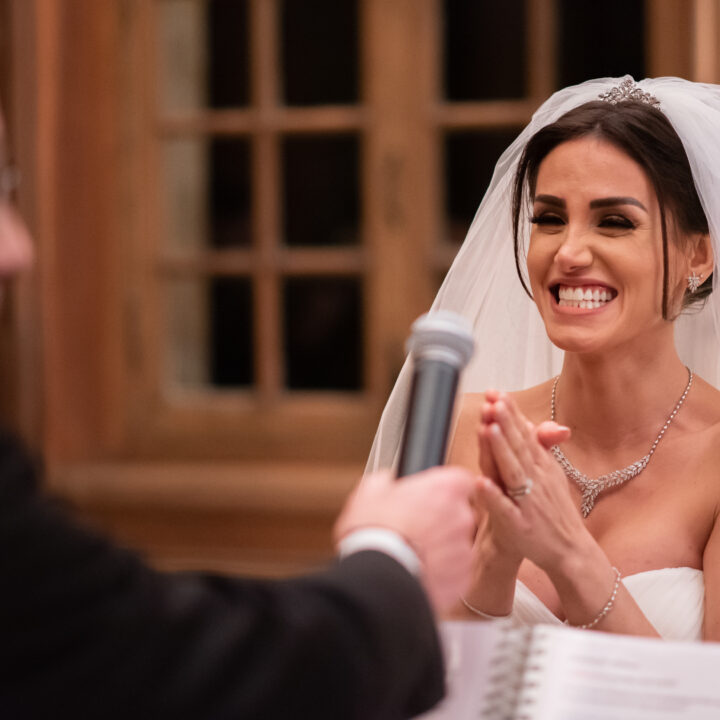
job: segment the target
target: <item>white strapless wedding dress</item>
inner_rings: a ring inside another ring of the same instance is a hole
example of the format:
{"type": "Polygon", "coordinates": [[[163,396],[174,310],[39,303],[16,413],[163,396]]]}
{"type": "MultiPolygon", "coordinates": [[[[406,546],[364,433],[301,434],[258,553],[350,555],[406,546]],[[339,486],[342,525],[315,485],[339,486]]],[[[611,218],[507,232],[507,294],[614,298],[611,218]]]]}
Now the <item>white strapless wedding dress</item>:
{"type": "MultiPolygon", "coordinates": [[[[704,580],[702,571],[687,567],[677,567],[641,572],[622,578],[622,582],[650,622],[664,639],[695,641],[702,639],[702,626],[704,614],[704,580]]],[[[522,582],[517,581],[515,598],[511,617],[518,625],[563,624],[522,582]]]]}

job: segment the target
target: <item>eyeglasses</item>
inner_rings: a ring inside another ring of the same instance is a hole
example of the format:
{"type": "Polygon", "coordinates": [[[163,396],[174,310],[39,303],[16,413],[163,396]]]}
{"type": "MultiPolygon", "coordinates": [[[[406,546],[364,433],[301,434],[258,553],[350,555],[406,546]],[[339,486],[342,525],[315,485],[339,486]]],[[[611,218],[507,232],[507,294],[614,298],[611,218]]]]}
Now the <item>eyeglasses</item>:
{"type": "Polygon", "coordinates": [[[0,168],[0,202],[7,202],[11,200],[14,194],[19,187],[21,178],[19,169],[13,164],[8,164],[0,168]]]}

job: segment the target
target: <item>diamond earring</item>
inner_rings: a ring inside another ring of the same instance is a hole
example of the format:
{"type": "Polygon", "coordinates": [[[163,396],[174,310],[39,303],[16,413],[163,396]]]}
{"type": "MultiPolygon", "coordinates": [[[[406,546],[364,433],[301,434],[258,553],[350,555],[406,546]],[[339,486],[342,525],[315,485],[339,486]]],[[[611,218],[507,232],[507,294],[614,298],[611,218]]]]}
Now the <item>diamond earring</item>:
{"type": "Polygon", "coordinates": [[[697,291],[701,283],[701,276],[700,276],[693,272],[692,274],[688,276],[687,281],[688,290],[692,295],[697,291]]]}

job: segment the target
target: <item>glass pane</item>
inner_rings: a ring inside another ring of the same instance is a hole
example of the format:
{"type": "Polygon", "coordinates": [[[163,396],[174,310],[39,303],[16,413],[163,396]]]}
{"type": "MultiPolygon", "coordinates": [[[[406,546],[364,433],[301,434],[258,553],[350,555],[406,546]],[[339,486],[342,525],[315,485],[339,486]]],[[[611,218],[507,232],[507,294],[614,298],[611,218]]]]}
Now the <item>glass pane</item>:
{"type": "Polygon", "coordinates": [[[358,12],[356,0],[285,0],[281,5],[281,46],[284,95],[285,103],[291,105],[343,104],[358,102],[358,12]]]}
{"type": "Polygon", "coordinates": [[[645,21],[644,12],[645,0],[605,0],[601,3],[586,3],[575,0],[562,0],[559,4],[559,16],[558,61],[557,74],[560,87],[575,84],[592,78],[630,74],[638,79],[645,78],[645,21]]]}
{"type": "Polygon", "coordinates": [[[491,179],[495,165],[499,157],[520,132],[520,127],[494,130],[453,132],[446,135],[445,144],[446,238],[453,242],[462,242],[491,179]]]}
{"type": "Polygon", "coordinates": [[[169,289],[168,323],[169,331],[169,376],[176,383],[186,387],[213,386],[247,386],[253,384],[253,310],[251,281],[246,278],[195,278],[171,281],[169,289]]]}
{"type": "Polygon", "coordinates": [[[359,243],[359,154],[358,141],[355,136],[341,135],[300,135],[285,137],[282,148],[284,191],[284,228],[285,242],[292,246],[344,246],[359,243]]]}
{"type": "Polygon", "coordinates": [[[209,105],[217,108],[248,105],[249,99],[249,44],[247,0],[209,0],[207,29],[208,65],[207,73],[209,105]]]}
{"type": "Polygon", "coordinates": [[[248,140],[235,138],[194,138],[167,141],[165,148],[165,180],[168,238],[168,245],[181,250],[249,246],[252,240],[251,219],[250,149],[248,140]]]}
{"type": "Polygon", "coordinates": [[[527,61],[526,36],[526,0],[444,0],[444,94],[447,99],[453,101],[466,101],[505,98],[520,98],[527,95],[525,69],[527,61]]]}
{"type": "Polygon", "coordinates": [[[253,334],[252,289],[251,280],[244,278],[212,278],[210,282],[209,290],[210,304],[210,354],[211,384],[218,386],[247,386],[253,383],[253,334]]]}
{"type": "Polygon", "coordinates": [[[251,245],[250,205],[251,201],[250,149],[248,140],[235,138],[215,138],[210,141],[209,154],[210,168],[208,192],[211,221],[210,245],[215,248],[251,245]]]}
{"type": "Polygon", "coordinates": [[[359,390],[362,386],[362,363],[363,343],[361,282],[359,278],[300,277],[286,279],[284,291],[284,335],[287,387],[291,389],[344,390],[359,390]]]}
{"type": "Polygon", "coordinates": [[[159,49],[163,71],[160,90],[163,108],[170,110],[187,110],[211,107],[243,106],[249,103],[249,49],[247,0],[163,0],[159,10],[159,49]]]}

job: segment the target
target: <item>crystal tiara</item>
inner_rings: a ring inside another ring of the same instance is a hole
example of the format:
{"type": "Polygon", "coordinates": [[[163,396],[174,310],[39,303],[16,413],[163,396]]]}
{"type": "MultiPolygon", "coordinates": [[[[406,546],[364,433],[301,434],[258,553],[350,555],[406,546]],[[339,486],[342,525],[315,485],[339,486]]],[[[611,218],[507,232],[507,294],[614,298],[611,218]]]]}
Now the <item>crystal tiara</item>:
{"type": "Polygon", "coordinates": [[[648,92],[644,92],[629,75],[623,79],[619,85],[612,88],[608,91],[599,95],[600,99],[608,102],[614,105],[619,102],[628,101],[638,101],[656,107],[660,107],[660,101],[648,92]]]}

